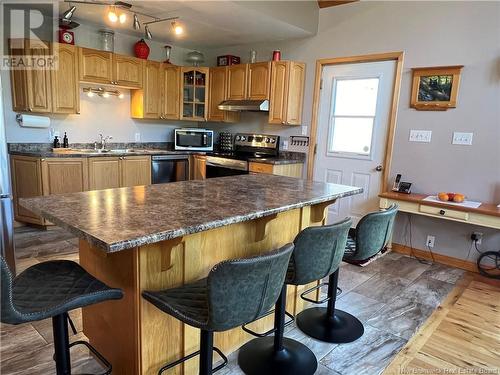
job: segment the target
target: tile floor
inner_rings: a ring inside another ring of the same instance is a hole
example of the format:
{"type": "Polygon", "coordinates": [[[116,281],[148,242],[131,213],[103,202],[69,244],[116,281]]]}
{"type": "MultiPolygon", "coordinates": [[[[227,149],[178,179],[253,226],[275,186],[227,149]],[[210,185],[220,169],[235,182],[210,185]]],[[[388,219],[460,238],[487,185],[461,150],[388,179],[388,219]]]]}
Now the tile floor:
{"type": "MultiPolygon", "coordinates": [[[[318,375],[371,375],[380,374],[409,339],[436,308],[463,275],[463,271],[436,264],[423,264],[413,258],[390,253],[363,268],[344,263],[340,270],[339,285],[343,291],[338,300],[337,307],[357,316],[365,325],[365,335],[353,343],[336,345],[320,342],[305,336],[297,327],[289,326],[285,335],[305,343],[315,354],[319,360],[318,375]]],[[[51,321],[46,321],[16,326],[0,325],[0,373],[4,375],[42,375],[53,374],[51,321]]],[[[34,264],[52,259],[69,259],[78,261],[78,242],[72,235],[56,227],[46,231],[25,227],[16,229],[15,235],[18,272],[34,264]]],[[[73,359],[76,373],[95,372],[95,364],[84,350],[76,350],[73,359]]],[[[237,365],[237,352],[229,356],[230,364],[218,373],[219,375],[242,374],[237,365]]],[[[81,336],[81,315],[78,310],[71,313],[79,332],[71,341],[81,336]]]]}

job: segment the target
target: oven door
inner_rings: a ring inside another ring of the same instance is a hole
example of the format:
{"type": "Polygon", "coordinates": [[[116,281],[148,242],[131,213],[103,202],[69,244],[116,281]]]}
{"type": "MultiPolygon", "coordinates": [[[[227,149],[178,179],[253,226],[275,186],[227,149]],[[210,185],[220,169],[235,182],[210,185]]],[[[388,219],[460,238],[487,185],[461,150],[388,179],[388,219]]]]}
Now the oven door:
{"type": "Polygon", "coordinates": [[[189,129],[175,129],[175,149],[178,150],[208,151],[213,151],[213,131],[209,130],[189,129]]]}
{"type": "Polygon", "coordinates": [[[212,178],[230,176],[248,174],[248,164],[246,161],[236,160],[232,160],[216,157],[207,157],[206,166],[206,178],[212,178]]]}

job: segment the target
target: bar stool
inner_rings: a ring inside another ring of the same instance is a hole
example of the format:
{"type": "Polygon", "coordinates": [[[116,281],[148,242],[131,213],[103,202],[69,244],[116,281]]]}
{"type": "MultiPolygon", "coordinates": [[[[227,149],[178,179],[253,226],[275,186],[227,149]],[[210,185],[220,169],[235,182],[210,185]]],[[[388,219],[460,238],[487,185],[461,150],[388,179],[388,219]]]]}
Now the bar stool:
{"type": "Polygon", "coordinates": [[[289,265],[283,290],[275,309],[275,333],[274,337],[257,338],[244,345],[240,350],[238,360],[239,365],[246,374],[255,375],[279,374],[288,375],[307,375],[314,374],[317,368],[317,360],[311,350],[304,345],[294,340],[283,337],[284,331],[286,285],[304,285],[323,278],[336,270],[341,262],[347,236],[351,223],[350,218],[339,223],[327,226],[305,228],[294,240],[294,250],[289,265]]]}
{"type": "Polygon", "coordinates": [[[295,262],[294,269],[304,268],[308,273],[288,282],[295,285],[303,285],[315,280],[320,280],[329,275],[329,283],[322,283],[302,293],[301,297],[305,300],[314,304],[322,304],[327,301],[327,307],[316,307],[305,309],[296,316],[296,323],[299,329],[308,335],[321,341],[333,343],[346,343],[354,341],[363,335],[364,328],[361,322],[354,316],[344,311],[335,309],[339,271],[346,244],[349,229],[352,223],[350,219],[328,226],[307,228],[300,233],[295,240],[295,249],[292,261],[295,262]],[[328,284],[327,297],[321,300],[315,300],[304,297],[308,294],[319,289],[328,284]],[[312,252],[315,257],[310,257],[312,252]],[[322,262],[326,264],[321,266],[322,262]]]}
{"type": "Polygon", "coordinates": [[[95,278],[75,262],[62,260],[44,262],[30,267],[16,277],[14,279],[2,255],[1,260],[1,322],[14,325],[52,318],[56,368],[56,375],[71,375],[71,369],[70,348],[77,345],[84,345],[92,352],[106,369],[103,375],[111,374],[112,366],[95,348],[85,341],[76,341],[70,344],[68,332],[68,311],[110,300],[123,298],[123,292],[119,289],[111,288],[95,278]]]}
{"type": "Polygon", "coordinates": [[[269,253],[250,258],[224,261],[214,266],[211,270],[207,278],[176,288],[159,291],[146,291],[142,293],[143,297],[159,309],[189,325],[200,329],[200,350],[186,356],[164,366],[159,370],[159,374],[180,364],[187,360],[199,355],[199,375],[207,375],[222,369],[227,363],[227,359],[219,349],[213,346],[213,336],[214,332],[226,331],[253,320],[271,308],[277,300],[282,287],[293,248],[293,244],[288,244],[279,249],[269,253]],[[223,359],[223,363],[213,369],[213,351],[217,352],[223,359]]]}

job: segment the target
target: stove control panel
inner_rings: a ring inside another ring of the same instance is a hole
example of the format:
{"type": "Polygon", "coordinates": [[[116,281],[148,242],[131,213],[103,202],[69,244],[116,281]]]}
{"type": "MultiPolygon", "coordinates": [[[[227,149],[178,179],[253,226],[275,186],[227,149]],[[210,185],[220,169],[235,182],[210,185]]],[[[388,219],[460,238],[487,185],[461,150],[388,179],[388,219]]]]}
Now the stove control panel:
{"type": "Polygon", "coordinates": [[[234,146],[247,147],[261,148],[268,149],[279,149],[279,136],[273,135],[251,134],[240,133],[235,135],[234,140],[234,146]]]}

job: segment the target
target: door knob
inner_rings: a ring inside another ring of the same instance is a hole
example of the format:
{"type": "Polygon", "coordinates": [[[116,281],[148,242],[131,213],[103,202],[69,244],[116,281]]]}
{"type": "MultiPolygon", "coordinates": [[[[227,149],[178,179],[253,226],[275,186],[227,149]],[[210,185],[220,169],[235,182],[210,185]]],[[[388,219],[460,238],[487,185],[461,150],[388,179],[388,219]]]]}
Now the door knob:
{"type": "Polygon", "coordinates": [[[379,165],[374,169],[379,172],[383,170],[383,169],[382,165],[379,165]]]}

